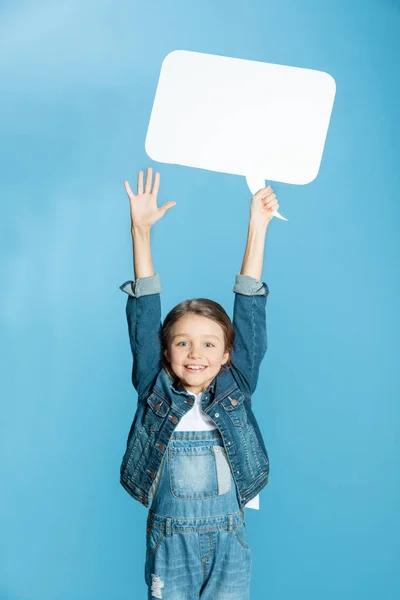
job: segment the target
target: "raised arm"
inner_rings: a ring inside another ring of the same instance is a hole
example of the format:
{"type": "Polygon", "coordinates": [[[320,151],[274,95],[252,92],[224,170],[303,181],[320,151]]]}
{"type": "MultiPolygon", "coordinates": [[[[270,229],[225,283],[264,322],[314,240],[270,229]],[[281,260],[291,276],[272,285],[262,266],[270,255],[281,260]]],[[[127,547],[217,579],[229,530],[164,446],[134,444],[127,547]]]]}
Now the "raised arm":
{"type": "Polygon", "coordinates": [[[252,199],[246,247],[240,274],[236,276],[234,289],[235,297],[233,316],[233,323],[235,330],[235,338],[231,362],[231,370],[240,388],[248,394],[254,393],[257,385],[260,365],[267,349],[266,314],[266,304],[269,291],[267,284],[261,281],[266,237],[268,225],[273,217],[271,213],[280,207],[272,189],[268,186],[255,194],[252,199]]]}
{"type": "Polygon", "coordinates": [[[153,189],[152,185],[152,169],[148,168],[147,173],[146,186],[143,190],[143,170],[138,173],[138,188],[137,195],[133,194],[128,182],[124,182],[130,203],[131,225],[133,252],[133,261],[135,281],[127,281],[119,288],[128,294],[126,309],[130,343],[133,358],[132,375],[132,383],[140,396],[152,383],[155,379],[161,366],[161,347],[159,339],[161,328],[161,309],[160,294],[162,290],[158,275],[155,275],[152,261],[150,233],[151,227],[176,203],[171,201],[157,209],[157,197],[160,180],[160,174],[156,172],[153,189]]]}

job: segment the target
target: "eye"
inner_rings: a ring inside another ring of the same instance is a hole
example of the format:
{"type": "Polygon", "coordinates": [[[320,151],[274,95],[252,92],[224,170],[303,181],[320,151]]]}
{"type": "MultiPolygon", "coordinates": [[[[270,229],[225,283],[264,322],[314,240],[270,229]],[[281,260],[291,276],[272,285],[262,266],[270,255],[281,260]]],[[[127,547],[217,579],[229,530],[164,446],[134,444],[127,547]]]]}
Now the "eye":
{"type": "MultiPolygon", "coordinates": [[[[178,343],[177,342],[177,346],[180,346],[181,344],[185,344],[189,342],[182,341],[178,343]]],[[[210,343],[212,342],[208,342],[204,344],[214,347],[214,344],[210,343]]]]}

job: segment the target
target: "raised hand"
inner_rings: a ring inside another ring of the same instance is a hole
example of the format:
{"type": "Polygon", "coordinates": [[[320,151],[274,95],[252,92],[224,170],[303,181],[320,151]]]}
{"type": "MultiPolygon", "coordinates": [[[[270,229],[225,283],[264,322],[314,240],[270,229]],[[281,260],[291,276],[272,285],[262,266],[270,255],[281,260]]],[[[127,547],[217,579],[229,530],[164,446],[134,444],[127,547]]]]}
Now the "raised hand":
{"type": "Polygon", "coordinates": [[[267,225],[274,216],[272,212],[279,209],[279,204],[275,194],[270,185],[261,189],[253,196],[250,209],[250,220],[254,223],[267,225]]]}
{"type": "Polygon", "coordinates": [[[143,171],[139,171],[138,176],[137,194],[135,196],[130,187],[128,181],[124,181],[124,186],[130,202],[131,228],[149,229],[159,220],[163,217],[167,210],[177,203],[173,201],[169,201],[159,208],[157,206],[157,198],[160,182],[160,173],[156,172],[153,186],[152,181],[152,167],[147,168],[147,176],[145,186],[143,190],[143,171]]]}

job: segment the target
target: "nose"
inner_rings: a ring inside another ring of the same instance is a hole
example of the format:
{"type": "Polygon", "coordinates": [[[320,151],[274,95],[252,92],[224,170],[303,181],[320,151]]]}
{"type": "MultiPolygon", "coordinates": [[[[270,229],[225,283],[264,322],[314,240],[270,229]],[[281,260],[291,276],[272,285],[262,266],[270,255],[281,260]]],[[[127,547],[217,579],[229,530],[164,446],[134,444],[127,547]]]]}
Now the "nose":
{"type": "Polygon", "coordinates": [[[201,351],[197,347],[193,346],[192,347],[188,354],[188,358],[194,359],[195,358],[201,358],[201,351]]]}

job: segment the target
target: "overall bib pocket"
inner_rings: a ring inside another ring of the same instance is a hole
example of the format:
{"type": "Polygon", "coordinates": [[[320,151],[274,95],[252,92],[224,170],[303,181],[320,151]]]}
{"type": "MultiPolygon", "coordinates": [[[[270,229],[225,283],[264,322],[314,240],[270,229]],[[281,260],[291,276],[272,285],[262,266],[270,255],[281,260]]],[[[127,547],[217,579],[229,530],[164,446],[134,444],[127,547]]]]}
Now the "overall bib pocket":
{"type": "Polygon", "coordinates": [[[203,446],[170,446],[168,452],[171,494],[176,498],[190,500],[215,497],[228,492],[231,488],[231,473],[229,464],[226,457],[225,450],[222,446],[214,445],[205,445],[203,446]]]}

